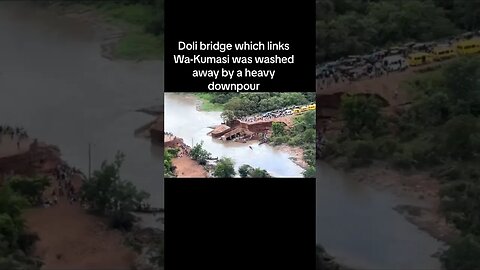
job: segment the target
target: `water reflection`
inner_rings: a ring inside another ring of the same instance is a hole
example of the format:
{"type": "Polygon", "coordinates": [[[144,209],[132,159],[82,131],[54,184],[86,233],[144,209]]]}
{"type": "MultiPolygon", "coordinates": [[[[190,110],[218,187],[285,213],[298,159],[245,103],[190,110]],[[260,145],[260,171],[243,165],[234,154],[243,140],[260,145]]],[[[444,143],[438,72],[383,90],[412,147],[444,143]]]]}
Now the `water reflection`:
{"type": "Polygon", "coordinates": [[[323,245],[327,251],[336,257],[338,261],[355,269],[440,269],[440,262],[431,256],[443,244],[408,222],[399,214],[392,209],[397,204],[420,204],[420,202],[410,199],[403,199],[384,191],[378,191],[350,179],[340,172],[323,163],[317,163],[317,242],[323,245]]]}

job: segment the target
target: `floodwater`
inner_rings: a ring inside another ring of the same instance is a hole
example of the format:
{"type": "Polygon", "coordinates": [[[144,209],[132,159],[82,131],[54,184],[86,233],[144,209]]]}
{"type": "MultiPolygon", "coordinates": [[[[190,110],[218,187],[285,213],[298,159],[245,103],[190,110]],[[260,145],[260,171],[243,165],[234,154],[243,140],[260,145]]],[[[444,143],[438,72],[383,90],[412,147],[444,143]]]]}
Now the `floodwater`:
{"type": "Polygon", "coordinates": [[[402,216],[392,209],[395,205],[408,204],[422,206],[422,202],[418,200],[400,198],[386,191],[378,191],[348,178],[343,174],[326,164],[318,162],[317,167],[317,186],[316,190],[317,204],[317,242],[324,246],[327,252],[336,257],[339,262],[354,269],[403,270],[421,270],[442,269],[439,260],[431,256],[441,248],[443,244],[417,228],[402,216]]]}
{"type": "Polygon", "coordinates": [[[50,11],[21,1],[7,2],[1,1],[0,6],[0,124],[24,126],[31,136],[45,142],[57,145],[61,149],[64,159],[71,165],[79,168],[88,174],[88,146],[91,142],[92,170],[97,169],[103,160],[113,160],[116,151],[122,151],[126,156],[121,173],[122,177],[135,183],[138,187],[151,193],[150,204],[159,207],[163,206],[162,150],[143,139],[135,138],[133,130],[152,120],[151,116],[135,112],[136,109],[162,103],[163,63],[159,61],[150,61],[137,63],[122,61],[110,61],[101,57],[99,32],[89,24],[78,19],[57,16],[50,11]]]}
{"type": "MultiPolygon", "coordinates": [[[[100,37],[89,24],[72,19],[57,16],[41,8],[36,8],[20,2],[10,3],[2,1],[0,5],[0,124],[20,125],[26,128],[32,136],[59,146],[65,158],[70,164],[88,172],[88,143],[92,144],[92,168],[98,168],[101,161],[112,158],[117,151],[122,151],[127,155],[121,175],[152,194],[151,203],[155,206],[163,206],[162,150],[148,141],[134,137],[134,129],[152,120],[150,116],[134,112],[138,108],[161,104],[163,99],[163,62],[151,61],[138,63],[106,60],[100,56],[100,37]]],[[[437,259],[430,257],[442,244],[419,230],[391,209],[399,203],[418,203],[392,195],[387,192],[374,190],[347,178],[339,172],[324,164],[319,164],[317,186],[317,242],[322,244],[340,262],[357,269],[439,269],[440,265],[437,259]]],[[[166,131],[174,132],[189,144],[204,140],[206,148],[216,156],[229,156],[242,163],[266,169],[277,175],[300,175],[302,169],[288,160],[288,155],[277,151],[265,145],[253,145],[254,151],[243,145],[216,142],[206,135],[209,126],[219,124],[219,113],[195,111],[195,100],[166,94],[165,119],[166,131]],[[172,108],[176,112],[172,117],[168,114],[172,108]]]]}
{"type": "Polygon", "coordinates": [[[222,121],[220,114],[222,112],[210,112],[198,111],[196,108],[196,100],[194,96],[186,94],[169,93],[165,93],[164,115],[165,115],[164,123],[166,132],[171,132],[175,135],[183,139],[186,144],[192,146],[199,142],[203,141],[205,149],[211,153],[213,157],[228,157],[234,159],[236,168],[244,164],[247,164],[254,167],[259,167],[268,171],[272,176],[279,177],[302,177],[303,169],[294,163],[289,158],[289,154],[278,150],[266,144],[258,145],[258,142],[242,143],[221,141],[213,138],[207,134],[213,126],[219,125],[222,121]],[[248,146],[252,146],[251,150],[248,146]]]}

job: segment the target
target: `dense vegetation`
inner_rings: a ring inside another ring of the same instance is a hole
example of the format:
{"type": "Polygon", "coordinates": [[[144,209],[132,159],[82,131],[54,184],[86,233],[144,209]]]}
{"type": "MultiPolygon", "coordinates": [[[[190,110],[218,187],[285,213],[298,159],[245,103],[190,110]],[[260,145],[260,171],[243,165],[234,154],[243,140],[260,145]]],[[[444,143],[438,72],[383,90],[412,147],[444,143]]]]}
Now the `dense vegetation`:
{"type": "Polygon", "coordinates": [[[164,149],[164,177],[170,178],[175,177],[175,170],[172,159],[176,157],[179,151],[179,149],[166,148],[168,149],[164,149]]]}
{"type": "Polygon", "coordinates": [[[225,115],[230,114],[237,118],[284,108],[293,105],[305,105],[315,101],[315,93],[311,92],[280,93],[278,92],[263,92],[259,93],[204,93],[198,96],[203,100],[207,100],[211,105],[208,106],[223,110],[225,115]]]}
{"type": "Polygon", "coordinates": [[[38,235],[27,232],[22,215],[23,210],[31,205],[29,201],[35,204],[39,203],[36,199],[40,197],[45,187],[44,182],[44,178],[23,178],[17,176],[7,180],[7,184],[0,187],[0,269],[24,270],[35,270],[40,269],[42,263],[31,255],[34,242],[38,239],[38,235]]]}
{"type": "Polygon", "coordinates": [[[120,178],[120,170],[124,157],[120,152],[115,156],[115,161],[111,163],[103,162],[99,170],[94,171],[93,176],[82,185],[81,192],[82,200],[87,203],[92,211],[106,216],[109,218],[112,227],[127,230],[131,229],[135,220],[132,212],[141,206],[145,199],[149,198],[149,194],[143,191],[138,191],[135,185],[128,181],[120,178]]]}
{"type": "Polygon", "coordinates": [[[304,177],[315,177],[315,167],[316,151],[315,147],[316,135],[316,116],[315,111],[309,111],[294,118],[294,124],[292,128],[286,128],[284,124],[276,122],[272,124],[272,135],[269,140],[274,145],[287,144],[291,146],[298,146],[303,148],[304,152],[304,160],[308,163],[309,167],[304,173],[304,177]]]}
{"type": "Polygon", "coordinates": [[[8,183],[11,189],[15,192],[23,197],[29,201],[30,205],[34,206],[42,204],[42,197],[43,193],[48,186],[50,186],[50,181],[47,177],[43,176],[39,177],[30,177],[14,176],[8,179],[8,183]]]}
{"type": "Polygon", "coordinates": [[[233,178],[236,174],[236,172],[234,166],[234,161],[230,158],[222,157],[224,158],[219,159],[215,167],[213,174],[214,177],[219,178],[233,178]]]}
{"type": "Polygon", "coordinates": [[[334,0],[316,0],[317,14],[316,30],[317,40],[317,63],[333,60],[350,55],[369,53],[371,50],[400,44],[411,41],[430,41],[451,36],[461,32],[474,30],[480,27],[480,2],[475,0],[334,0]]]}
{"type": "Polygon", "coordinates": [[[255,168],[247,164],[243,164],[245,165],[240,166],[238,170],[238,172],[241,178],[272,178],[272,177],[267,171],[260,168],[255,168]]]}
{"type": "Polygon", "coordinates": [[[194,147],[193,146],[189,154],[192,159],[197,161],[200,165],[206,165],[209,158],[211,158],[211,154],[206,150],[203,147],[203,141],[199,142],[201,143],[197,143],[194,147]]]}
{"type": "MultiPolygon", "coordinates": [[[[162,57],[163,53],[164,12],[164,0],[107,0],[103,1],[93,0],[81,0],[77,1],[67,0],[55,0],[50,3],[57,3],[61,2],[66,5],[79,4],[89,7],[93,7],[101,14],[105,16],[106,20],[118,25],[125,30],[125,36],[122,37],[113,49],[113,57],[123,59],[133,60],[144,59],[154,59],[162,57]]],[[[43,0],[36,0],[40,2],[46,2],[43,0]]]]}
{"type": "Polygon", "coordinates": [[[415,97],[411,105],[397,118],[388,119],[382,115],[379,104],[370,98],[359,96],[346,96],[342,101],[341,111],[346,124],[342,134],[336,138],[329,140],[324,150],[325,157],[346,157],[346,164],[351,167],[367,165],[376,160],[382,160],[401,170],[430,170],[441,182],[441,196],[443,209],[448,220],[461,230],[464,236],[451,246],[443,258],[447,269],[472,269],[471,265],[477,265],[480,252],[480,168],[480,105],[480,57],[472,57],[458,59],[439,70],[415,77],[405,85],[415,97]]]}
{"type": "MultiPolygon", "coordinates": [[[[217,178],[232,178],[236,176],[235,165],[234,161],[230,158],[222,157],[217,162],[213,170],[213,176],[217,178]]],[[[265,170],[260,168],[255,168],[247,164],[243,164],[238,170],[238,174],[242,178],[269,178],[273,177],[265,170]]],[[[204,149],[202,140],[202,142],[195,144],[192,148],[189,155],[192,159],[197,161],[201,165],[207,165],[207,160],[211,158],[211,153],[204,149]]]]}

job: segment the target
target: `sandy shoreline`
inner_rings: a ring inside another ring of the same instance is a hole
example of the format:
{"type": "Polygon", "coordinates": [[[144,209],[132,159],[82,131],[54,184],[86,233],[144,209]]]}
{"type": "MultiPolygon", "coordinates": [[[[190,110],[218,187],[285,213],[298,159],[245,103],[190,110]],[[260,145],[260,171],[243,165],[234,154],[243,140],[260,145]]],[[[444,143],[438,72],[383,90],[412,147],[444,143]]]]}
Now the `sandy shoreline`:
{"type": "Polygon", "coordinates": [[[326,160],[327,163],[336,168],[345,172],[347,176],[356,181],[364,183],[378,190],[387,191],[402,197],[420,200],[428,206],[408,205],[398,205],[392,208],[402,215],[410,222],[436,239],[445,243],[449,243],[458,236],[459,232],[450,224],[448,224],[440,208],[440,201],[439,192],[440,186],[438,180],[431,177],[425,172],[421,172],[403,173],[393,169],[382,163],[375,163],[366,168],[357,168],[345,171],[337,160],[326,160]]]}
{"type": "Polygon", "coordinates": [[[290,156],[290,160],[291,160],[297,165],[304,169],[306,169],[310,166],[308,164],[304,159],[304,151],[301,147],[291,146],[284,144],[276,146],[271,146],[278,150],[289,154],[290,156]]]}

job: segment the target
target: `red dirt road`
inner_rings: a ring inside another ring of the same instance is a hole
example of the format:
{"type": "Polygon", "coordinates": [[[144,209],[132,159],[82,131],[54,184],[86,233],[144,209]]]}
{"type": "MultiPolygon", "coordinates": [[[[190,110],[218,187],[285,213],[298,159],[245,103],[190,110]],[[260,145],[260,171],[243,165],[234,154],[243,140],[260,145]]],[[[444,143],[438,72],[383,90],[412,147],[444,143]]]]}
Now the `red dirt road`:
{"type": "Polygon", "coordinates": [[[110,269],[121,270],[130,270],[137,255],[128,247],[123,244],[123,238],[120,231],[109,230],[101,218],[88,214],[85,210],[81,208],[78,201],[70,205],[66,197],[60,197],[57,205],[46,208],[33,208],[25,211],[25,217],[27,225],[31,231],[38,233],[40,240],[36,244],[35,255],[40,256],[44,262],[43,270],[106,270],[110,269]]]}
{"type": "Polygon", "coordinates": [[[173,159],[173,165],[176,166],[176,173],[178,178],[185,178],[192,177],[205,178],[207,177],[207,173],[203,167],[189,157],[187,156],[181,156],[183,157],[173,159]]]}

